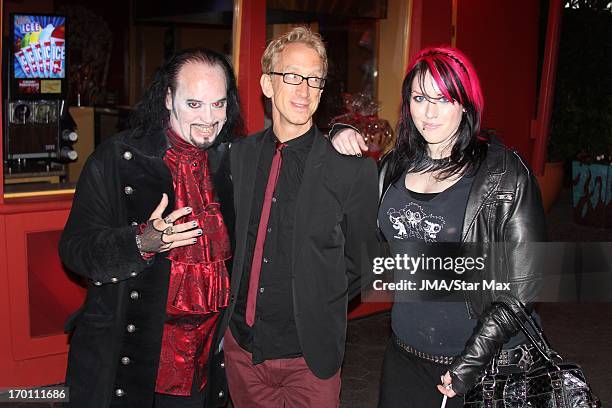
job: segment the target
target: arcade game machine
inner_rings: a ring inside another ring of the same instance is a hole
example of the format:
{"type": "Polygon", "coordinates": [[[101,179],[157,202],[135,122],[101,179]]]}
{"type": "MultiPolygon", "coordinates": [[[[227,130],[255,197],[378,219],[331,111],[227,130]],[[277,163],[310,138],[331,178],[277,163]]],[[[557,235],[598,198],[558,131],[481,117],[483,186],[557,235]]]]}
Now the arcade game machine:
{"type": "Polygon", "coordinates": [[[5,184],[40,182],[56,183],[65,181],[67,168],[66,163],[77,159],[77,154],[71,145],[78,139],[74,122],[68,112],[66,100],[68,83],[66,61],[66,17],[57,15],[12,14],[10,19],[11,27],[9,42],[9,54],[5,55],[7,71],[4,76],[5,82],[4,149],[5,184]]]}

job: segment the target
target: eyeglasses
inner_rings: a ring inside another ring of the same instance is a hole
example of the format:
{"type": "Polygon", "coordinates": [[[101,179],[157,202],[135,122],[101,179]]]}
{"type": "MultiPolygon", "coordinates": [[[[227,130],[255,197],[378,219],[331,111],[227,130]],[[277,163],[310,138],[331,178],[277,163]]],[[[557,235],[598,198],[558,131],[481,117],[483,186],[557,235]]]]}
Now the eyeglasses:
{"type": "Polygon", "coordinates": [[[283,82],[288,84],[295,85],[299,85],[305,80],[307,81],[307,85],[312,88],[323,89],[325,84],[326,80],[325,78],[313,77],[306,77],[298,74],[292,73],[288,73],[270,72],[269,75],[278,75],[283,77],[283,82]]]}

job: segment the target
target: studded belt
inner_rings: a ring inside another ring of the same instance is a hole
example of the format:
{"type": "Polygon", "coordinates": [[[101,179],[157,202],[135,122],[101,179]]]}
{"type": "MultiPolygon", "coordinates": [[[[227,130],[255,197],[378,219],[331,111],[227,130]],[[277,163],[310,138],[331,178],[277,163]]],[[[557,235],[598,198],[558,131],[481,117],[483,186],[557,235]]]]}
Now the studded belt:
{"type": "Polygon", "coordinates": [[[418,350],[409,345],[406,344],[393,333],[392,334],[392,339],[395,344],[403,350],[410,354],[428,361],[433,362],[438,364],[449,365],[454,361],[454,357],[450,356],[436,355],[432,355],[418,350]]]}
{"type": "MultiPolygon", "coordinates": [[[[539,356],[533,346],[523,344],[511,349],[505,349],[500,352],[497,363],[498,367],[516,367],[523,371],[529,371],[533,364],[539,360],[539,356]]],[[[407,353],[428,361],[439,364],[448,365],[453,364],[454,356],[434,355],[423,352],[405,343],[392,332],[392,339],[395,344],[407,353]]]]}

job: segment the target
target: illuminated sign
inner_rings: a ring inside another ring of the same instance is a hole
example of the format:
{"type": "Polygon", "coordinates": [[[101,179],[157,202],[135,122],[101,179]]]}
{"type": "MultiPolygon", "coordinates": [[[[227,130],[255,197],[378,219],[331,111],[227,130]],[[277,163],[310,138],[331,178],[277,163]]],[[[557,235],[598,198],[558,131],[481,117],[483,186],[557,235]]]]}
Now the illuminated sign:
{"type": "Polygon", "coordinates": [[[49,16],[16,14],[13,21],[14,61],[14,77],[20,79],[32,78],[36,79],[51,78],[64,79],[66,74],[65,59],[65,17],[59,16],[49,16]]]}

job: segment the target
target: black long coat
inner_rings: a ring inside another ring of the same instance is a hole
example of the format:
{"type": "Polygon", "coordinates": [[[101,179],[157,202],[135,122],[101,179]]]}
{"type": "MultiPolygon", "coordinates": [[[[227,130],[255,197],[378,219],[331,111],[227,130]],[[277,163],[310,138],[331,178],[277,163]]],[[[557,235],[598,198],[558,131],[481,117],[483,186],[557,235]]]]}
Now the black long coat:
{"type": "MultiPolygon", "coordinates": [[[[159,361],[169,281],[170,262],[162,253],[147,261],[142,260],[135,242],[135,227],[147,220],[165,192],[169,196],[168,214],[174,207],[174,195],[171,175],[162,158],[169,145],[163,132],[145,135],[132,131],[121,133],[99,146],[86,163],[78,183],[71,212],[60,241],[59,250],[61,259],[71,271],[86,278],[88,285],[87,297],[83,305],[67,322],[66,329],[72,332],[66,381],[70,389],[71,406],[99,408],[113,407],[150,408],[152,404],[159,361]]],[[[221,204],[221,210],[229,232],[233,232],[234,213],[227,143],[222,143],[209,149],[209,163],[216,192],[221,204]]],[[[223,404],[227,394],[221,354],[211,350],[207,406],[212,407],[223,404]]]]}

